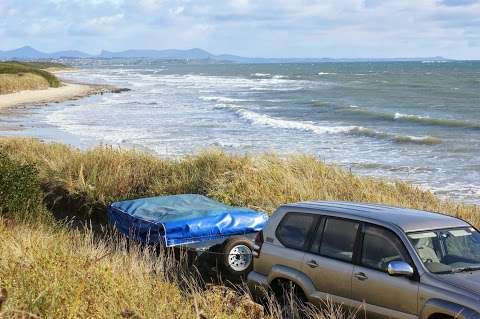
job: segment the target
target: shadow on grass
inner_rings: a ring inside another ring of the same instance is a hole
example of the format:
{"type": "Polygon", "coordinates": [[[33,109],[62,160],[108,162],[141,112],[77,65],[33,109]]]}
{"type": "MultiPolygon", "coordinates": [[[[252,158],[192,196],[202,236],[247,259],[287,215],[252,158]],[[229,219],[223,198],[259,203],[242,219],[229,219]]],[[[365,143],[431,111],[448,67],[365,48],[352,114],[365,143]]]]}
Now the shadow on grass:
{"type": "Polygon", "coordinates": [[[71,194],[66,188],[61,185],[50,183],[40,185],[45,195],[44,198],[44,203],[46,207],[58,221],[67,222],[71,227],[75,228],[82,229],[86,226],[91,227],[94,233],[104,233],[104,229],[109,226],[106,211],[106,205],[94,200],[86,194],[71,194]]]}

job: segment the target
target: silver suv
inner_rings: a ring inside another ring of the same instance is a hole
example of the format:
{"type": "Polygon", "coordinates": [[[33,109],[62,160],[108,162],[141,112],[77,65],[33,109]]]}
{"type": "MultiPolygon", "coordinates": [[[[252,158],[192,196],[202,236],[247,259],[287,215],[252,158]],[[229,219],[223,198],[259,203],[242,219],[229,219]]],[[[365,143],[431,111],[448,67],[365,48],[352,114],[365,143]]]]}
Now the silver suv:
{"type": "Polygon", "coordinates": [[[431,319],[460,318],[480,318],[480,234],[474,227],[457,218],[429,212],[384,206],[341,202],[304,202],[282,206],[274,213],[261,233],[257,235],[254,247],[254,270],[248,274],[248,284],[253,292],[269,287],[278,292],[287,283],[296,287],[298,296],[314,304],[320,304],[327,299],[353,309],[364,307],[367,318],[427,318],[431,319]]]}

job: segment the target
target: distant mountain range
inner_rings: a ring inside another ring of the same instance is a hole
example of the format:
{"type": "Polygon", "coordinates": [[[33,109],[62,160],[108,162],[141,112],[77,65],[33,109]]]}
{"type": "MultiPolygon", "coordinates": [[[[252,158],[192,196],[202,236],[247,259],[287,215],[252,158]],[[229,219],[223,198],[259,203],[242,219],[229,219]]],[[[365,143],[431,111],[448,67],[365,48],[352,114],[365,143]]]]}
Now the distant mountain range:
{"type": "Polygon", "coordinates": [[[117,52],[103,51],[98,55],[93,55],[83,52],[75,50],[62,51],[50,53],[44,53],[29,46],[25,46],[17,49],[6,51],[0,51],[0,60],[11,60],[15,59],[24,60],[83,58],[113,59],[120,58],[124,59],[133,58],[157,59],[166,60],[187,60],[216,62],[245,63],[304,63],[327,62],[347,62],[384,61],[448,61],[448,59],[441,57],[397,58],[385,58],[381,59],[377,58],[367,59],[369,58],[355,59],[311,58],[263,58],[245,57],[227,54],[215,55],[207,51],[197,48],[185,50],[174,49],[158,50],[129,50],[117,52]]]}

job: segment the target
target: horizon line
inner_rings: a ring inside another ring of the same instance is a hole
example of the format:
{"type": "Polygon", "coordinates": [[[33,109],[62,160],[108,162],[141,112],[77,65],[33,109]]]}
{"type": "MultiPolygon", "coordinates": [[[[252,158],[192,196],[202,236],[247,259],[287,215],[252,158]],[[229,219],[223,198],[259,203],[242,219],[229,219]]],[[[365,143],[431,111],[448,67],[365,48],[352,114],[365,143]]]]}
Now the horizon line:
{"type": "MultiPolygon", "coordinates": [[[[44,54],[54,54],[62,52],[74,51],[91,56],[85,58],[93,58],[100,57],[104,52],[117,54],[129,51],[156,51],[158,52],[172,50],[184,51],[199,50],[203,51],[214,57],[229,56],[234,56],[239,58],[254,59],[291,60],[389,60],[430,59],[460,61],[479,61],[480,59],[450,58],[441,55],[423,56],[392,56],[388,57],[384,56],[380,57],[330,57],[326,56],[322,57],[307,57],[269,56],[247,56],[229,53],[213,53],[210,51],[202,48],[194,47],[185,49],[173,48],[154,49],[148,48],[132,48],[120,50],[110,50],[102,49],[95,53],[88,52],[78,49],[65,49],[53,51],[43,51],[42,49],[38,49],[30,45],[25,45],[11,49],[0,49],[0,53],[4,53],[6,52],[29,48],[44,54]]],[[[148,57],[143,57],[140,56],[131,58],[150,58],[148,57]]]]}

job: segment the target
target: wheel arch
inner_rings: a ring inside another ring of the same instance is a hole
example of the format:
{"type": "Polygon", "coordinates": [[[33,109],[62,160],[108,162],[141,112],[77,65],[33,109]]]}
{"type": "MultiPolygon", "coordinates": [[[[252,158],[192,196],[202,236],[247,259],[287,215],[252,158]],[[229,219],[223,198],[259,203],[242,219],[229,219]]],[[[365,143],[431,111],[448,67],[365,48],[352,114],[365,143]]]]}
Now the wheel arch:
{"type": "Polygon", "coordinates": [[[311,295],[315,292],[315,287],[311,279],[306,275],[300,271],[287,266],[279,265],[274,265],[271,270],[268,276],[268,283],[273,290],[278,283],[284,281],[288,281],[293,283],[299,287],[304,295],[306,299],[310,300],[311,295]]]}
{"type": "Polygon", "coordinates": [[[421,312],[420,318],[425,319],[464,319],[480,319],[480,314],[472,309],[463,306],[456,303],[440,299],[431,299],[426,302],[421,312]]]}
{"type": "Polygon", "coordinates": [[[443,313],[435,313],[431,314],[428,318],[429,319],[454,319],[455,317],[450,316],[452,315],[447,315],[443,313]]]}

